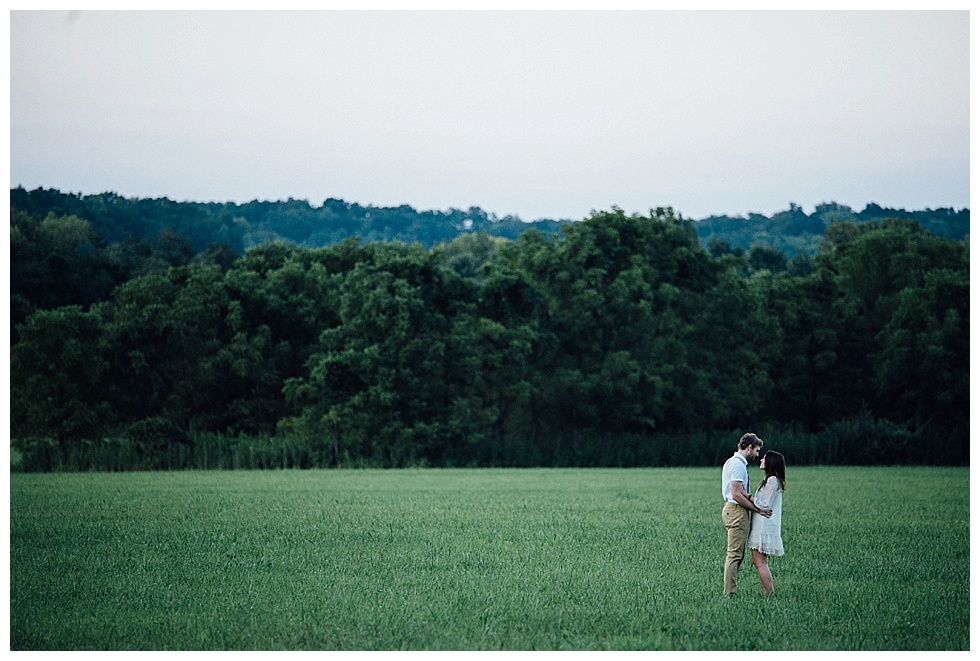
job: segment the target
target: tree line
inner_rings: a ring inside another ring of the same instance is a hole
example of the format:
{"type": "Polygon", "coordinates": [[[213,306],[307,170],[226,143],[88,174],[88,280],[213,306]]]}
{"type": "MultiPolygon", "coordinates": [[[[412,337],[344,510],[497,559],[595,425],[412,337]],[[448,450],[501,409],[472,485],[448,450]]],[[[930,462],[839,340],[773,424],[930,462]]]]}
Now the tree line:
{"type": "MultiPolygon", "coordinates": [[[[515,215],[498,216],[478,208],[419,211],[410,206],[381,207],[328,198],[317,208],[307,200],[251,201],[243,204],[228,202],[178,202],[165,198],[145,199],[124,197],[112,192],[86,195],[42,188],[29,191],[18,186],[10,191],[11,206],[33,216],[74,216],[86,222],[106,242],[140,244],[142,252],[159,240],[161,232],[171,242],[174,234],[189,242],[186,247],[195,254],[217,245],[240,255],[245,249],[268,242],[283,241],[313,248],[329,246],[356,235],[362,242],[399,241],[433,246],[466,233],[483,233],[513,240],[531,226],[547,234],[559,233],[576,219],[538,219],[528,222],[515,215]]],[[[874,222],[896,217],[914,221],[933,234],[961,240],[969,231],[969,209],[946,208],[909,210],[868,203],[861,212],[835,202],[818,204],[810,215],[795,203],[770,216],[754,212],[744,216],[716,215],[693,221],[695,229],[705,245],[711,238],[747,252],[754,246],[771,247],[790,257],[798,253],[816,254],[826,231],[834,222],[874,222]]]]}
{"type": "Polygon", "coordinates": [[[452,239],[462,233],[481,232],[514,239],[530,224],[547,233],[557,232],[561,225],[573,221],[541,219],[529,224],[513,214],[500,217],[479,208],[419,211],[408,205],[381,207],[328,198],[317,208],[307,200],[252,201],[242,204],[230,202],[179,202],[164,198],[127,198],[111,192],[86,195],[41,188],[29,191],[18,187],[11,189],[11,205],[32,216],[74,216],[85,221],[109,243],[127,241],[154,241],[161,231],[170,231],[188,239],[195,253],[215,244],[225,245],[236,253],[263,243],[282,241],[313,248],[336,244],[348,237],[357,236],[364,242],[395,241],[432,245],[452,239]]]}
{"type": "MultiPolygon", "coordinates": [[[[29,191],[21,187],[11,189],[11,340],[16,342],[18,326],[35,310],[70,305],[88,306],[107,299],[114,288],[135,277],[193,263],[217,264],[226,270],[249,247],[279,241],[312,248],[334,245],[353,236],[366,243],[396,241],[434,246],[465,234],[481,234],[514,240],[529,227],[559,237],[565,227],[578,221],[541,219],[528,223],[513,215],[500,217],[473,206],[467,210],[417,211],[408,205],[376,208],[329,198],[316,208],[306,200],[252,201],[245,204],[177,202],[164,198],[151,199],[127,198],[111,192],[89,195],[39,188],[29,191]]],[[[789,267],[792,256],[817,254],[832,223],[865,223],[897,218],[912,220],[933,234],[962,240],[969,230],[969,210],[937,209],[913,210],[884,208],[872,203],[859,212],[837,203],[822,203],[809,215],[792,202],[787,210],[772,215],[750,214],[746,217],[714,216],[692,222],[703,244],[715,258],[726,253],[745,254],[754,269],[767,268],[775,273],[789,267]]]]}
{"type": "MultiPolygon", "coordinates": [[[[531,226],[512,239],[471,232],[434,244],[345,240],[317,249],[281,241],[259,244],[230,260],[192,258],[127,279],[88,305],[38,306],[27,312],[11,350],[11,431],[24,470],[211,467],[696,465],[716,462],[729,453],[738,430],[761,431],[798,463],[969,463],[969,240],[936,236],[911,219],[830,223],[818,252],[788,257],[757,246],[747,251],[718,240],[706,249],[693,223],[662,207],[644,216],[612,209],[550,233],[531,226]]],[[[44,241],[70,241],[58,222],[85,235],[80,219],[12,212],[12,231],[49,233],[44,241]]],[[[73,252],[75,260],[99,250],[73,252]]]]}
{"type": "Polygon", "coordinates": [[[696,230],[706,245],[712,241],[721,242],[737,250],[750,251],[754,246],[770,248],[789,257],[799,254],[814,254],[819,251],[826,231],[834,224],[849,222],[857,223],[881,221],[889,219],[911,220],[934,235],[955,239],[963,239],[969,234],[969,209],[956,210],[949,208],[911,210],[882,207],[870,202],[860,213],[845,205],[831,202],[818,204],[810,215],[798,205],[791,202],[787,210],[777,212],[770,217],[752,212],[746,216],[710,216],[695,223],[696,230]]]}

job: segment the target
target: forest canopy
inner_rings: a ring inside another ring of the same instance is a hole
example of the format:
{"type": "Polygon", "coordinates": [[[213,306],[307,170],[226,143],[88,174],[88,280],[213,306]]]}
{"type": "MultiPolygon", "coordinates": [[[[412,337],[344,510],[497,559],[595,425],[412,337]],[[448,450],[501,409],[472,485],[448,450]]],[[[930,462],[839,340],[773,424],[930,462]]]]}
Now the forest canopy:
{"type": "Polygon", "coordinates": [[[709,463],[731,450],[731,434],[740,429],[771,430],[794,448],[796,463],[969,463],[969,211],[916,212],[822,205],[809,216],[796,207],[767,219],[714,218],[693,222],[664,207],[641,216],[614,209],[575,222],[498,219],[479,210],[419,213],[408,207],[381,209],[328,200],[317,209],[304,202],[201,204],[16,189],[11,190],[11,422],[13,441],[24,469],[464,465],[669,465],[709,463]]]}

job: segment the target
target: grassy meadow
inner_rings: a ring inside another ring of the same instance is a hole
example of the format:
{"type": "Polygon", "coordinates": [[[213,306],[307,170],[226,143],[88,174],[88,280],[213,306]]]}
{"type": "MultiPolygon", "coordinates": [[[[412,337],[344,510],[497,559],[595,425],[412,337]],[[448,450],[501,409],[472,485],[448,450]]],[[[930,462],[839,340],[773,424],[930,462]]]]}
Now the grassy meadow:
{"type": "MultiPolygon", "coordinates": [[[[736,598],[721,596],[725,532],[721,523],[720,468],[214,471],[10,475],[10,644],[12,650],[245,650],[311,649],[334,650],[969,650],[969,469],[927,467],[790,467],[783,509],[784,556],[771,561],[778,596],[765,599],[750,560],[743,565],[736,598]]],[[[756,465],[750,472],[755,485],[761,473],[756,465]]]]}

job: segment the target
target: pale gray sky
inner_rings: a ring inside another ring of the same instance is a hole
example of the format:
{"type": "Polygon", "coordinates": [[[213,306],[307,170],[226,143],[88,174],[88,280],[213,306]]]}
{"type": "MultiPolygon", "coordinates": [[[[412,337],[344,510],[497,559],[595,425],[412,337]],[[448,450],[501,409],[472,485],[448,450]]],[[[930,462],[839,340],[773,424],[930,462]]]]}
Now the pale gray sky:
{"type": "Polygon", "coordinates": [[[326,197],[379,206],[408,204],[420,210],[477,207],[502,215],[578,219],[615,205],[629,212],[670,205],[690,219],[716,214],[774,213],[794,202],[806,209],[832,200],[861,210],[869,202],[912,209],[969,206],[969,12],[663,12],[14,12],[10,13],[10,184],[78,192],[205,201],[305,198],[317,207],[326,197]]]}

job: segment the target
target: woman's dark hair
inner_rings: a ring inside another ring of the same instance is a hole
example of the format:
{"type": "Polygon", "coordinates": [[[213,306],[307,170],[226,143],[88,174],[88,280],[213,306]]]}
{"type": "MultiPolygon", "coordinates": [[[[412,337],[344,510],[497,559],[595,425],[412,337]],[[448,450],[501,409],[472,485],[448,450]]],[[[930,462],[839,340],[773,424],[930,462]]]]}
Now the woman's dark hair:
{"type": "Polygon", "coordinates": [[[765,476],[762,482],[762,486],[767,482],[769,478],[775,476],[778,480],[782,489],[785,490],[785,458],[780,452],[770,451],[763,456],[765,463],[765,476]]]}

